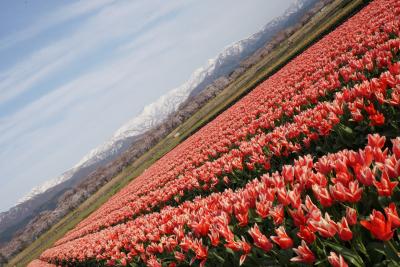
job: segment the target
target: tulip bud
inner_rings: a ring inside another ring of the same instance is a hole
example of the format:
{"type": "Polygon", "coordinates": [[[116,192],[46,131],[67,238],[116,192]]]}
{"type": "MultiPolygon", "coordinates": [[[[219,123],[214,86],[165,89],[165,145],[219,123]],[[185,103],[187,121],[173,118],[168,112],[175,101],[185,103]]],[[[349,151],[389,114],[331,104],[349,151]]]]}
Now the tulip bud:
{"type": "Polygon", "coordinates": [[[354,209],[350,207],[347,207],[346,210],[346,218],[347,222],[349,225],[353,225],[357,224],[357,211],[354,209]]]}
{"type": "Polygon", "coordinates": [[[393,149],[392,147],[393,153],[398,161],[399,159],[400,161],[400,139],[398,136],[396,139],[392,139],[393,149]]]}
{"type": "Polygon", "coordinates": [[[338,234],[340,239],[344,241],[348,241],[352,239],[353,237],[353,235],[351,229],[350,229],[347,221],[346,218],[342,218],[341,222],[337,223],[338,227],[338,234]]]}
{"type": "Polygon", "coordinates": [[[345,261],[342,255],[339,254],[339,257],[335,252],[331,252],[330,255],[329,257],[328,255],[328,260],[331,265],[331,266],[336,267],[348,267],[348,265],[345,261]]]}

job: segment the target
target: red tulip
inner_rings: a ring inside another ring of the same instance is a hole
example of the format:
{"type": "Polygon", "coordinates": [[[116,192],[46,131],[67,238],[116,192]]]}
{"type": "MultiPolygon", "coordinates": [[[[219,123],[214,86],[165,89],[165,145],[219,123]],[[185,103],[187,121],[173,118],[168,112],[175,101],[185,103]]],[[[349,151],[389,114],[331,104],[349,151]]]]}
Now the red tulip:
{"type": "Polygon", "coordinates": [[[390,140],[392,141],[393,147],[392,149],[393,153],[398,161],[399,159],[400,161],[400,137],[398,137],[395,139],[390,140]]]}
{"type": "Polygon", "coordinates": [[[286,206],[290,204],[290,198],[285,188],[284,187],[282,188],[277,189],[277,198],[280,203],[284,206],[286,206]]]}
{"type": "Polygon", "coordinates": [[[368,137],[368,145],[372,147],[373,148],[383,148],[384,144],[385,144],[386,140],[385,136],[381,136],[378,134],[369,134],[368,137]]]}
{"type": "Polygon", "coordinates": [[[365,167],[360,170],[359,171],[357,177],[358,181],[360,181],[363,185],[368,186],[372,185],[375,180],[374,174],[372,170],[368,167],[365,167]]]}
{"type": "Polygon", "coordinates": [[[299,208],[297,210],[293,210],[289,209],[288,211],[293,220],[295,225],[298,227],[301,225],[305,225],[307,220],[304,214],[303,209],[299,208]]]}
{"type": "Polygon", "coordinates": [[[284,219],[284,209],[283,205],[278,205],[276,206],[270,210],[270,214],[272,217],[275,225],[281,225],[284,219]]]}
{"type": "Polygon", "coordinates": [[[396,75],[400,74],[400,64],[397,62],[393,64],[390,64],[389,68],[389,72],[394,75],[396,75]]]}
{"type": "Polygon", "coordinates": [[[227,240],[227,244],[226,242],[225,247],[229,248],[234,251],[237,252],[235,251],[240,251],[242,248],[241,243],[234,240],[227,240]]]}
{"type": "Polygon", "coordinates": [[[331,172],[332,168],[330,163],[327,159],[326,157],[321,157],[315,165],[317,171],[325,175],[326,175],[331,172]]]}
{"type": "Polygon", "coordinates": [[[370,121],[371,119],[370,125],[375,126],[380,126],[384,124],[385,122],[385,118],[383,114],[378,112],[376,114],[369,116],[370,121]]]}
{"type": "Polygon", "coordinates": [[[348,241],[352,239],[353,238],[353,234],[350,228],[349,227],[348,223],[346,219],[347,218],[342,218],[341,222],[339,222],[337,223],[338,229],[338,234],[340,239],[344,241],[348,241]]]}
{"type": "Polygon", "coordinates": [[[182,253],[178,251],[175,251],[174,254],[175,259],[179,261],[180,262],[184,261],[186,257],[185,254],[182,253]]]}
{"type": "Polygon", "coordinates": [[[300,225],[300,228],[298,234],[297,232],[297,236],[304,240],[305,241],[309,244],[313,243],[315,241],[316,237],[315,233],[312,231],[311,231],[309,227],[302,225],[300,225]]]}
{"type": "Polygon", "coordinates": [[[203,217],[204,218],[201,218],[199,222],[193,222],[192,225],[193,231],[199,236],[206,236],[208,233],[210,227],[210,223],[203,217]]]}
{"type": "Polygon", "coordinates": [[[312,221],[310,222],[313,227],[317,230],[322,237],[329,238],[334,236],[337,232],[338,228],[336,223],[332,220],[331,219],[328,213],[325,213],[325,217],[320,219],[320,221],[312,221]]]}
{"type": "Polygon", "coordinates": [[[268,239],[265,235],[263,235],[259,229],[257,224],[256,224],[251,228],[249,229],[249,233],[253,239],[254,241],[254,245],[260,248],[266,252],[268,252],[272,249],[273,245],[268,239]]]}
{"type": "Polygon", "coordinates": [[[354,110],[351,110],[352,119],[357,122],[361,122],[364,118],[360,110],[358,109],[354,110]]]}
{"type": "Polygon", "coordinates": [[[353,225],[357,224],[357,211],[355,209],[348,207],[346,207],[346,219],[349,225],[353,225]]]}
{"type": "Polygon", "coordinates": [[[342,160],[338,159],[334,162],[334,166],[336,173],[348,173],[347,164],[342,160]]]}
{"type": "Polygon", "coordinates": [[[360,164],[365,167],[370,167],[371,164],[374,158],[373,150],[375,149],[368,145],[369,146],[366,146],[364,150],[359,152],[360,156],[360,164]]]}
{"type": "Polygon", "coordinates": [[[299,187],[297,187],[292,190],[288,192],[288,194],[290,201],[291,206],[296,209],[300,208],[301,204],[301,200],[300,189],[297,188],[299,187]]]}
{"type": "Polygon", "coordinates": [[[386,170],[390,179],[395,179],[400,176],[400,160],[397,160],[394,154],[385,160],[384,164],[378,163],[378,167],[379,165],[383,165],[384,166],[380,166],[380,168],[386,170]]]}
{"type": "Polygon", "coordinates": [[[192,245],[192,250],[194,251],[196,259],[201,260],[200,266],[203,266],[208,256],[208,247],[203,245],[201,240],[195,239],[192,245]]]}
{"type": "Polygon", "coordinates": [[[393,89],[389,103],[394,106],[400,106],[400,90],[398,84],[397,87],[393,89]]]}
{"type": "Polygon", "coordinates": [[[210,239],[212,247],[213,246],[218,246],[220,242],[219,235],[218,231],[213,229],[211,229],[209,234],[208,235],[210,239]]]}
{"type": "Polygon", "coordinates": [[[334,186],[330,185],[329,188],[330,193],[335,200],[339,202],[343,202],[347,201],[347,197],[348,198],[346,193],[346,189],[342,183],[341,182],[337,182],[334,186]]]}
{"type": "Polygon", "coordinates": [[[239,265],[242,265],[245,260],[247,256],[251,251],[251,245],[248,243],[246,241],[242,235],[242,240],[237,242],[240,243],[242,252],[242,254],[239,261],[239,265]]]}
{"type": "Polygon", "coordinates": [[[348,265],[342,256],[342,255],[339,254],[339,256],[334,252],[330,252],[330,256],[328,256],[328,260],[332,267],[348,267],[348,265]]]}
{"type": "Polygon", "coordinates": [[[233,241],[235,240],[228,241],[228,243],[224,245],[234,251],[242,251],[242,256],[241,254],[239,265],[242,265],[245,260],[247,256],[251,251],[251,245],[247,243],[243,236],[242,235],[242,239],[238,241],[233,241]]]}
{"type": "Polygon", "coordinates": [[[374,209],[368,220],[364,220],[360,221],[360,224],[370,231],[374,237],[380,240],[385,241],[386,241],[390,240],[393,236],[392,224],[390,219],[386,220],[385,216],[380,212],[374,209]]]}
{"type": "Polygon", "coordinates": [[[278,227],[280,228],[275,229],[277,236],[272,236],[270,237],[272,241],[273,241],[277,244],[283,249],[287,249],[292,247],[293,246],[293,242],[292,240],[287,234],[284,227],[282,226],[278,227]]]}
{"type": "Polygon", "coordinates": [[[389,220],[390,220],[392,224],[392,228],[400,227],[400,219],[398,215],[395,203],[393,203],[393,202],[389,204],[389,206],[384,208],[386,215],[388,219],[389,220]]]}
{"type": "Polygon", "coordinates": [[[393,189],[397,186],[398,182],[397,181],[395,182],[390,181],[390,180],[386,171],[383,171],[382,175],[381,176],[380,182],[376,181],[374,181],[374,185],[378,191],[378,194],[381,196],[385,196],[390,197],[392,194],[393,189]]]}
{"type": "Polygon", "coordinates": [[[366,106],[364,106],[364,110],[370,115],[373,115],[377,113],[375,108],[373,104],[371,102],[370,105],[366,106]]]}
{"type": "Polygon", "coordinates": [[[248,223],[248,219],[249,203],[244,200],[243,200],[235,205],[234,204],[235,214],[235,215],[237,219],[239,222],[239,226],[243,227],[247,225],[248,223]]]}
{"type": "Polygon", "coordinates": [[[293,249],[297,256],[292,258],[291,261],[294,262],[298,262],[310,264],[314,263],[315,259],[316,259],[313,253],[308,247],[305,241],[303,240],[302,239],[301,245],[297,248],[295,248],[293,249]]]}
{"type": "Polygon", "coordinates": [[[259,201],[256,202],[256,213],[263,219],[265,219],[269,214],[272,204],[272,202],[264,198],[259,201]]]}
{"type": "Polygon", "coordinates": [[[303,206],[303,210],[304,208],[307,212],[308,210],[308,217],[313,220],[315,221],[319,221],[320,220],[322,215],[321,216],[321,211],[312,201],[311,199],[307,194],[306,198],[305,203],[303,206]]]}
{"type": "Polygon", "coordinates": [[[312,188],[314,194],[323,207],[329,207],[332,205],[333,201],[328,191],[325,187],[321,187],[317,185],[313,185],[312,188]]]}
{"type": "Polygon", "coordinates": [[[359,185],[358,181],[353,181],[349,183],[348,188],[346,191],[347,199],[350,202],[355,203],[357,202],[361,199],[362,195],[363,189],[359,187],[359,185]]]}
{"type": "Polygon", "coordinates": [[[162,266],[159,262],[156,257],[152,255],[147,262],[147,265],[150,267],[162,267],[162,266]]]}
{"type": "Polygon", "coordinates": [[[229,241],[233,241],[234,237],[234,233],[231,230],[228,225],[224,223],[220,223],[217,228],[220,235],[221,234],[229,243],[229,241]]]}
{"type": "Polygon", "coordinates": [[[292,182],[294,178],[294,170],[293,166],[289,165],[284,165],[286,166],[283,166],[282,170],[282,174],[286,182],[292,182]]]}

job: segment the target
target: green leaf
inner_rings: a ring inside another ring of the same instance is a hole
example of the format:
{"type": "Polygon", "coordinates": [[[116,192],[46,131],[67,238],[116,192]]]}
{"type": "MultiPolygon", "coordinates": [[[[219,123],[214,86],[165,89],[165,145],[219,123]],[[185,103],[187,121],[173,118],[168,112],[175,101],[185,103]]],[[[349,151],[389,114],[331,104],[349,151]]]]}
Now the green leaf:
{"type": "Polygon", "coordinates": [[[260,223],[264,221],[259,217],[254,217],[254,221],[260,223]]]}
{"type": "Polygon", "coordinates": [[[327,262],[327,259],[323,259],[321,260],[320,260],[314,263],[314,265],[318,266],[319,265],[326,266],[327,262]]]}
{"type": "MultiPolygon", "coordinates": [[[[371,253],[376,252],[383,255],[384,256],[386,256],[386,254],[384,250],[384,246],[383,243],[379,242],[370,242],[367,246],[367,248],[370,254],[373,254],[371,253]]],[[[372,257],[375,255],[371,255],[372,257]]]]}
{"type": "Polygon", "coordinates": [[[357,248],[362,252],[360,253],[363,253],[368,259],[369,261],[369,255],[370,257],[369,253],[368,253],[366,248],[360,237],[360,235],[357,235],[356,239],[354,240],[357,248]]]}
{"type": "Polygon", "coordinates": [[[226,248],[226,251],[230,254],[235,255],[234,251],[232,249],[228,248],[226,248]]]}
{"type": "MultiPolygon", "coordinates": [[[[385,242],[384,246],[384,250],[386,254],[387,258],[388,259],[394,262],[400,262],[400,257],[399,257],[397,249],[394,247],[390,240],[386,242],[385,242]]],[[[400,265],[396,265],[399,266],[400,266],[400,265]]]]}
{"type": "Polygon", "coordinates": [[[352,136],[353,132],[353,131],[350,127],[343,125],[342,128],[343,132],[348,136],[352,136]]]}
{"type": "Polygon", "coordinates": [[[220,262],[223,264],[225,261],[226,260],[217,254],[218,253],[213,252],[212,255],[214,257],[220,262]]]}
{"type": "Polygon", "coordinates": [[[351,250],[338,244],[333,243],[328,241],[321,241],[325,244],[333,249],[338,253],[342,255],[343,257],[354,265],[358,267],[362,267],[366,265],[365,264],[362,259],[357,253],[357,252],[351,250]]]}
{"type": "Polygon", "coordinates": [[[280,265],[282,266],[290,264],[290,260],[293,256],[293,250],[289,250],[288,249],[284,250],[279,250],[277,253],[277,258],[279,262],[280,265]]]}

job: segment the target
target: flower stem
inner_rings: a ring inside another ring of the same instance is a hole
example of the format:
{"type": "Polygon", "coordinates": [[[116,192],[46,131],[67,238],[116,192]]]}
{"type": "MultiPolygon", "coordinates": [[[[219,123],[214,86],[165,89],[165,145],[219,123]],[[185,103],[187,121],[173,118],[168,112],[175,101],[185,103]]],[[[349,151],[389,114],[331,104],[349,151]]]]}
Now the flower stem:
{"type": "Polygon", "coordinates": [[[388,240],[389,241],[386,241],[387,246],[388,244],[388,248],[390,248],[394,254],[395,255],[396,255],[397,260],[399,260],[400,261],[399,253],[397,248],[396,248],[392,242],[393,241],[388,240]]]}

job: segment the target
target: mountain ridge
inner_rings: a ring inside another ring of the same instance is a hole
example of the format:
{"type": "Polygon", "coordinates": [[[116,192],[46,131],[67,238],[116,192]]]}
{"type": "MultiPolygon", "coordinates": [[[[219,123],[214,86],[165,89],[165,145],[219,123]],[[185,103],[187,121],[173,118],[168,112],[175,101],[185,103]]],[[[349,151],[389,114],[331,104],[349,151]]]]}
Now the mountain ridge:
{"type": "Polygon", "coordinates": [[[297,0],[294,4],[290,6],[282,16],[277,17],[269,22],[260,30],[248,37],[225,47],[215,58],[208,60],[206,66],[196,69],[185,83],[162,96],[156,101],[144,107],[143,111],[137,116],[133,118],[119,128],[113,135],[110,140],[93,149],[85,156],[72,168],[55,179],[50,180],[34,188],[13,207],[8,211],[0,213],[0,233],[4,225],[3,221],[8,215],[10,221],[25,212],[29,215],[29,211],[34,205],[28,202],[37,202],[43,206],[47,198],[42,196],[49,192],[54,191],[49,194],[53,197],[64,190],[103,163],[107,163],[114,159],[126,149],[133,141],[136,137],[162,122],[168,115],[177,110],[180,104],[186,100],[189,96],[198,94],[209,84],[214,80],[219,77],[227,74],[236,68],[241,61],[259,48],[264,45],[268,38],[272,38],[278,31],[285,28],[293,19],[293,14],[300,16],[301,14],[300,10],[309,5],[318,1],[316,0],[297,0]]]}
{"type": "Polygon", "coordinates": [[[44,192],[48,189],[69,179],[77,169],[93,164],[106,158],[111,155],[115,155],[121,152],[121,148],[125,145],[124,139],[141,134],[155,126],[161,122],[170,114],[176,110],[180,104],[190,96],[196,94],[206,87],[210,82],[236,68],[241,61],[260,47],[260,43],[264,44],[266,40],[286,25],[277,28],[271,29],[271,27],[275,27],[283,20],[302,9],[306,5],[315,2],[315,0],[295,0],[293,4],[287,9],[283,15],[275,18],[262,27],[263,28],[247,38],[235,42],[227,46],[214,58],[209,59],[206,66],[196,69],[185,83],[162,96],[154,102],[144,107],[143,111],[138,115],[120,127],[108,141],[93,149],[87,154],[72,168],[55,179],[50,180],[34,188],[26,195],[18,201],[17,205],[22,203],[30,199],[36,195],[44,192]],[[229,64],[229,68],[224,67],[229,64]],[[269,31],[267,35],[265,31],[269,31]]]}

